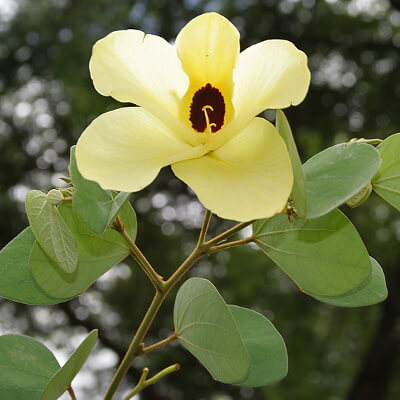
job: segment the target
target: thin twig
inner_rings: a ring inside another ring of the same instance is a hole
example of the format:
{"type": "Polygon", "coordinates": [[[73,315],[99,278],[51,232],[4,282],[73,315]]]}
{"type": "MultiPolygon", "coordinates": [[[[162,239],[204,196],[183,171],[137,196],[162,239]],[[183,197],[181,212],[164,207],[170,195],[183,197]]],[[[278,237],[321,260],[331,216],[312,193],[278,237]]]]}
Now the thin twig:
{"type": "Polygon", "coordinates": [[[163,377],[180,369],[180,365],[178,364],[174,364],[164,369],[158,373],[148,380],[146,379],[149,372],[149,368],[144,368],[143,371],[142,375],[138,383],[135,387],[128,395],[124,397],[124,400],[128,400],[148,386],[155,383],[160,379],[163,377]]]}
{"type": "Polygon", "coordinates": [[[153,267],[142,253],[134,241],[128,233],[123,223],[121,218],[118,216],[115,224],[115,228],[124,238],[128,244],[130,249],[131,255],[143,270],[146,274],[156,289],[157,290],[163,292],[165,289],[165,283],[160,275],[156,273],[153,267]]]}
{"type": "Polygon", "coordinates": [[[220,251],[235,247],[253,242],[254,242],[255,238],[252,236],[247,238],[234,241],[228,242],[215,246],[210,247],[207,251],[207,255],[208,253],[210,255],[220,251]]]}
{"type": "Polygon", "coordinates": [[[210,210],[206,209],[202,226],[199,236],[197,247],[198,245],[198,247],[203,245],[207,234],[212,214],[210,210]]]}
{"type": "Polygon", "coordinates": [[[244,222],[240,223],[236,225],[219,235],[207,242],[205,242],[206,247],[210,247],[219,243],[229,238],[246,227],[250,225],[255,221],[253,219],[252,221],[244,222]]]}
{"type": "Polygon", "coordinates": [[[158,342],[154,344],[143,348],[139,353],[139,355],[143,355],[155,350],[161,347],[174,341],[178,338],[176,333],[174,333],[174,334],[165,339],[158,342]]]}

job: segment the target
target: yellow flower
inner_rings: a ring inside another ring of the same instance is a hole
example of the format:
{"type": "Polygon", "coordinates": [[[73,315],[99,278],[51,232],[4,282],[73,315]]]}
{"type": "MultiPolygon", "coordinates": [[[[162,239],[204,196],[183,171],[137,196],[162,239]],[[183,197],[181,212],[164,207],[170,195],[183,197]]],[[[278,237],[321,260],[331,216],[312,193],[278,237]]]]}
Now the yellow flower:
{"type": "Polygon", "coordinates": [[[227,19],[216,13],[208,13],[199,16],[188,23],[178,35],[174,46],[158,36],[145,34],[137,29],[113,32],[95,44],[90,62],[91,77],[98,92],[124,102],[134,103],[139,106],[122,108],[103,114],[93,121],[83,133],[77,144],[76,153],[78,168],[84,177],[98,182],[103,188],[129,192],[139,191],[153,181],[162,167],[171,165],[174,174],[192,188],[204,206],[223,218],[241,221],[270,217],[282,211],[289,197],[293,182],[292,169],[286,146],[273,125],[257,115],[266,109],[278,109],[299,104],[304,98],[308,90],[310,79],[306,55],[286,40],[266,40],[250,47],[239,54],[239,32],[227,19]]]}

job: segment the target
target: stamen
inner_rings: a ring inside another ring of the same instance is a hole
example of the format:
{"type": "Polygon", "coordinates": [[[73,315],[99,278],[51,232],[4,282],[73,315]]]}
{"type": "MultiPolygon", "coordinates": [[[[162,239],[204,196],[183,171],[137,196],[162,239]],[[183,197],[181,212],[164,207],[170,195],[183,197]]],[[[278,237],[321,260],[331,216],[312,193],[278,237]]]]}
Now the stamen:
{"type": "Polygon", "coordinates": [[[210,123],[209,118],[207,111],[207,110],[214,111],[213,107],[209,105],[204,105],[201,110],[204,112],[206,123],[206,131],[209,136],[211,136],[212,132],[212,127],[216,127],[217,125],[214,123],[210,123]]]}

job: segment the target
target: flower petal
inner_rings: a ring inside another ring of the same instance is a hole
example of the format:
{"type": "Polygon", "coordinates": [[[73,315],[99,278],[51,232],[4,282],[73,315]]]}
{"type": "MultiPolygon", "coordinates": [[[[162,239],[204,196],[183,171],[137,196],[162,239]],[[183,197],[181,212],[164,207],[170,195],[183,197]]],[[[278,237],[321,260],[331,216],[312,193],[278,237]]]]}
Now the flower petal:
{"type": "Polygon", "coordinates": [[[289,156],[285,144],[273,125],[264,119],[260,118],[254,118],[243,131],[218,149],[201,158],[193,159],[173,164],[172,168],[176,176],[187,184],[193,189],[204,206],[223,218],[241,221],[271,217],[284,209],[291,191],[293,180],[293,175],[289,156]]]}
{"type": "Polygon", "coordinates": [[[181,30],[176,39],[175,46],[183,68],[190,80],[190,85],[181,105],[181,119],[188,123],[189,119],[190,106],[194,93],[208,84],[220,91],[224,97],[226,109],[226,120],[231,120],[233,117],[233,109],[231,101],[233,89],[233,71],[240,48],[239,33],[235,26],[228,20],[224,17],[216,13],[205,13],[193,19],[181,30]]]}
{"type": "Polygon", "coordinates": [[[136,104],[145,108],[169,125],[183,137],[188,136],[187,132],[181,132],[182,128],[177,118],[179,111],[179,104],[188,87],[188,79],[182,68],[174,47],[162,38],[154,35],[146,35],[143,31],[133,30],[114,31],[94,45],[89,67],[95,88],[102,95],[111,96],[117,100],[136,104]]]}
{"type": "Polygon", "coordinates": [[[234,80],[235,84],[233,102],[236,114],[244,113],[251,117],[257,115],[265,109],[280,109],[301,103],[307,93],[310,81],[310,72],[307,66],[307,56],[290,42],[283,40],[266,40],[248,48],[240,54],[234,73],[234,80]]]}
{"type": "Polygon", "coordinates": [[[110,189],[128,192],[134,192],[140,190],[150,184],[158,174],[161,168],[173,162],[191,157],[200,156],[207,150],[200,147],[195,148],[178,139],[172,132],[149,112],[139,107],[122,108],[103,114],[94,120],[85,130],[78,141],[76,149],[76,156],[78,169],[85,178],[96,181],[105,189],[110,189]]]}
{"type": "Polygon", "coordinates": [[[223,84],[232,77],[232,73],[239,51],[239,33],[234,25],[224,17],[216,13],[207,13],[199,16],[190,21],[180,32],[176,39],[176,49],[184,70],[189,77],[192,84],[197,81],[199,88],[208,83],[220,88],[220,84],[223,84]]]}

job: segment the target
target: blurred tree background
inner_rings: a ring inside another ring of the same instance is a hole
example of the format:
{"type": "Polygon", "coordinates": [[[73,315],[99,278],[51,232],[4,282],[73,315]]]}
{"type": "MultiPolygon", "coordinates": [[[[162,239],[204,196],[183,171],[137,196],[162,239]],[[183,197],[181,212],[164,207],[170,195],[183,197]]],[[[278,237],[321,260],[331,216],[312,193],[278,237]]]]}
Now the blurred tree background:
{"type": "MultiPolygon", "coordinates": [[[[122,0],[0,0],[0,243],[2,247],[27,225],[24,209],[25,194],[32,189],[46,190],[63,185],[58,177],[67,175],[69,148],[93,118],[121,105],[96,93],[89,76],[88,67],[92,44],[113,30],[135,28],[172,40],[187,21],[204,11],[217,11],[229,18],[241,32],[242,48],[268,38],[289,39],[308,55],[313,78],[309,93],[302,105],[287,110],[303,161],[324,148],[352,137],[383,138],[400,130],[400,1],[376,0],[208,0],[158,0],[144,1],[122,0]]],[[[285,380],[266,388],[251,389],[219,384],[180,345],[171,345],[136,361],[121,391],[132,388],[143,366],[148,366],[153,372],[177,361],[183,368],[142,393],[140,398],[150,400],[184,399],[353,400],[394,400],[400,398],[400,244],[400,214],[374,195],[358,209],[342,208],[359,230],[371,254],[382,266],[388,279],[389,297],[384,304],[358,309],[345,309],[321,304],[301,293],[290,280],[259,251],[249,247],[219,254],[202,261],[191,271],[191,275],[206,277],[214,283],[228,302],[257,310],[271,319],[286,341],[289,355],[289,374],[285,380]]],[[[90,328],[99,327],[101,340],[76,383],[78,399],[100,399],[144,312],[151,300],[153,289],[138,266],[128,261],[108,272],[82,296],[68,303],[49,307],[27,306],[0,299],[0,333],[28,334],[44,341],[63,361],[90,328]]],[[[138,245],[163,275],[167,277],[194,245],[204,210],[194,195],[166,168],[149,188],[131,197],[139,219],[138,245]]],[[[175,291],[164,306],[149,334],[148,343],[164,338],[173,330],[172,309],[175,291]]],[[[219,232],[229,223],[213,218],[210,231],[219,232]]],[[[266,112],[267,118],[274,120],[274,113],[266,112]]]]}

